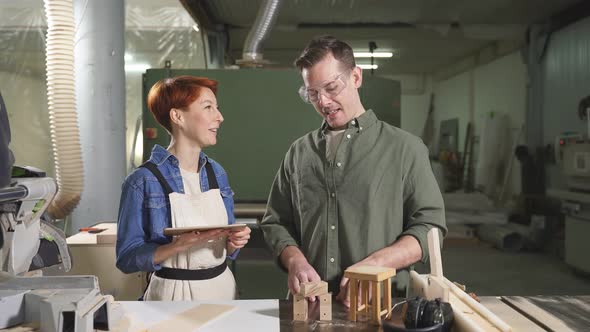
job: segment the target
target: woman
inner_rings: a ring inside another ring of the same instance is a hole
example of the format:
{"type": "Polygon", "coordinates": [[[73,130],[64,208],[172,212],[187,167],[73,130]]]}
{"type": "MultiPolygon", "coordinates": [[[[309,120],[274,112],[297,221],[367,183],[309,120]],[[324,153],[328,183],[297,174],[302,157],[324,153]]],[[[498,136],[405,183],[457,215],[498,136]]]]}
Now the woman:
{"type": "Polygon", "coordinates": [[[118,219],[117,266],[122,272],[154,271],[144,295],[144,300],[227,300],[236,298],[236,287],[234,277],[226,265],[226,254],[233,260],[240,249],[245,246],[250,236],[250,229],[246,227],[235,230],[215,230],[185,233],[172,239],[163,235],[164,228],[231,224],[235,222],[233,214],[233,193],[229,185],[225,170],[202,152],[203,148],[217,144],[217,131],[224,119],[219,111],[216,98],[217,82],[206,78],[180,76],[159,81],[151,89],[148,95],[148,107],[155,118],[171,135],[171,142],[167,149],[154,145],[150,159],[127,177],[123,185],[118,219]]]}

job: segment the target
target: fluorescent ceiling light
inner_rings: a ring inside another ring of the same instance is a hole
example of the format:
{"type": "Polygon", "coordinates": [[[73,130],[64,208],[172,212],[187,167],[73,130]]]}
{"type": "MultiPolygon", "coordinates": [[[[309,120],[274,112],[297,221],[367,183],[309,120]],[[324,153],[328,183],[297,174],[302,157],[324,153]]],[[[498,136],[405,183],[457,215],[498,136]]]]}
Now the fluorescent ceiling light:
{"type": "Polygon", "coordinates": [[[354,52],[354,57],[359,58],[372,58],[370,57],[379,58],[389,58],[393,57],[393,53],[391,52],[372,52],[374,53],[368,52],[354,52]]]}
{"type": "Polygon", "coordinates": [[[373,65],[369,64],[358,64],[356,65],[362,69],[378,69],[378,65],[374,64],[373,65]]]}
{"type": "Polygon", "coordinates": [[[197,32],[199,32],[199,28],[197,24],[195,24],[191,27],[197,32]]]}
{"type": "Polygon", "coordinates": [[[128,72],[145,72],[146,70],[151,68],[152,67],[148,64],[146,63],[129,63],[125,65],[125,71],[128,72]]]}

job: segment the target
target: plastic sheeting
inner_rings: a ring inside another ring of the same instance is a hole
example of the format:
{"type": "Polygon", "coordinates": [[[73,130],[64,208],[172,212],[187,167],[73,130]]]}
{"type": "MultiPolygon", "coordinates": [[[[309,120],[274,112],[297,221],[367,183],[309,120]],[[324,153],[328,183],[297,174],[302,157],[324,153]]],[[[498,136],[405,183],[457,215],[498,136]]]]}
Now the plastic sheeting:
{"type": "MultiPolygon", "coordinates": [[[[0,90],[5,100],[12,131],[12,140],[11,147],[15,156],[16,164],[33,166],[46,170],[49,176],[55,176],[49,131],[48,107],[46,94],[45,59],[45,42],[47,27],[42,0],[0,1],[0,90]]],[[[206,56],[202,32],[178,1],[168,0],[155,2],[135,0],[128,0],[126,4],[125,58],[126,80],[126,145],[128,167],[134,160],[137,164],[142,160],[133,157],[132,144],[137,123],[142,111],[142,81],[141,74],[148,68],[163,68],[168,60],[173,68],[205,68],[206,56]]],[[[141,144],[139,144],[136,155],[141,157],[141,144]]],[[[85,0],[75,0],[84,4],[85,0]]],[[[143,140],[139,137],[138,144],[143,140]]]]}

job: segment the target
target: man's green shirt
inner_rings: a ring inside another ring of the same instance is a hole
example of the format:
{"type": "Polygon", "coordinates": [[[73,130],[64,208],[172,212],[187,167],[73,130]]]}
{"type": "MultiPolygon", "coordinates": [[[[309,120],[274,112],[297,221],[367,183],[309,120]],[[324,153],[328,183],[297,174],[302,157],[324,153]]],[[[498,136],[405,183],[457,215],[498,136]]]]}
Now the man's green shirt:
{"type": "MultiPolygon", "coordinates": [[[[414,236],[422,247],[422,262],[428,258],[427,233],[431,227],[437,226],[446,234],[443,200],[430,166],[427,149],[420,139],[400,129],[378,120],[373,111],[369,110],[349,123],[332,161],[326,159],[326,122],[320,128],[296,140],[289,149],[275,177],[269,197],[266,213],[260,225],[267,243],[278,258],[285,247],[291,245],[299,247],[321,278],[329,282],[333,291],[346,268],[380,249],[390,245],[403,235],[414,236]]],[[[407,286],[408,270],[397,273],[397,286],[400,291],[407,286]]]]}

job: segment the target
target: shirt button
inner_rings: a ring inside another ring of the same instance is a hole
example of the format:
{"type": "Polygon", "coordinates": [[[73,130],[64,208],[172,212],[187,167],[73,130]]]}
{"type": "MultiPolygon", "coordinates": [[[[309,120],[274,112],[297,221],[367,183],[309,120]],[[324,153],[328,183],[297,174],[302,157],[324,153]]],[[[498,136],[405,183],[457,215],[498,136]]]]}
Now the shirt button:
{"type": "Polygon", "coordinates": [[[332,225],[331,228],[333,230],[335,230],[336,226],[334,225],[332,225]]]}
{"type": "Polygon", "coordinates": [[[354,121],[353,119],[351,122],[352,125],[355,125],[356,123],[355,119],[354,121]]]}
{"type": "Polygon", "coordinates": [[[331,194],[331,197],[335,197],[335,193],[333,191],[331,194]]]}
{"type": "Polygon", "coordinates": [[[360,127],[359,130],[363,130],[363,127],[360,127]]]}
{"type": "Polygon", "coordinates": [[[330,262],[334,263],[335,259],[334,258],[330,258],[330,262]]]}
{"type": "Polygon", "coordinates": [[[348,139],[352,138],[351,137],[350,133],[349,135],[348,133],[346,137],[348,138],[346,139],[348,139]]]}
{"type": "Polygon", "coordinates": [[[337,162],[336,166],[337,164],[337,167],[341,167],[342,165],[342,163],[341,162],[337,162]]]}

